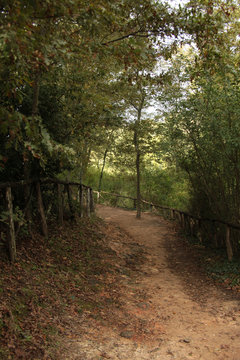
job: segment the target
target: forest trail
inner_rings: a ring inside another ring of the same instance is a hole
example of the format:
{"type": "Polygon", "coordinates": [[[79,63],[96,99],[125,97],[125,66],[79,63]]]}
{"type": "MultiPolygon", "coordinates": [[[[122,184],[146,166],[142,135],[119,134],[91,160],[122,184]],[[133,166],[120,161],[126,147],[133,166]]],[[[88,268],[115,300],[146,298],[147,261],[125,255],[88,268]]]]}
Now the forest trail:
{"type": "Polygon", "coordinates": [[[71,346],[71,350],[64,359],[93,360],[107,359],[118,360],[166,360],[170,359],[185,360],[215,360],[240,360],[240,309],[239,294],[217,287],[202,274],[198,268],[197,259],[191,249],[183,249],[183,243],[178,239],[173,223],[165,220],[161,217],[150,214],[144,213],[141,220],[135,219],[135,212],[121,209],[99,206],[96,213],[111,225],[123,229],[130,237],[131,243],[127,244],[128,238],[123,236],[122,241],[116,240],[110,244],[113,250],[122,255],[132,272],[121,271],[121,264],[116,264],[121,274],[122,290],[120,297],[121,307],[117,307],[110,315],[111,319],[106,318],[101,322],[86,318],[86,325],[81,335],[71,346]]]}

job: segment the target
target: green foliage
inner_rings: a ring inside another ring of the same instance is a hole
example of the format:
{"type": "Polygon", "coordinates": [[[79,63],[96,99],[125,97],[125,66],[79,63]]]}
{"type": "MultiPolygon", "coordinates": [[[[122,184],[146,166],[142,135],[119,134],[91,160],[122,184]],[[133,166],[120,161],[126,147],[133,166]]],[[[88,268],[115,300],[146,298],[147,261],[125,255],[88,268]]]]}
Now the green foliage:
{"type": "Polygon", "coordinates": [[[142,197],[148,201],[150,201],[156,204],[163,205],[175,208],[186,210],[189,202],[189,186],[188,181],[185,175],[182,171],[176,171],[176,169],[169,167],[161,168],[152,166],[144,169],[142,176],[142,197]]]}
{"type": "MultiPolygon", "coordinates": [[[[16,206],[14,210],[13,217],[13,219],[14,221],[19,223],[19,227],[20,226],[26,225],[26,221],[24,217],[23,211],[17,206],[16,206]]],[[[2,211],[0,215],[0,222],[5,223],[3,224],[8,224],[9,222],[9,212],[7,211],[2,211]]]]}
{"type": "MultiPolygon", "coordinates": [[[[143,167],[142,170],[141,182],[142,198],[153,203],[183,209],[187,209],[189,198],[189,186],[187,178],[183,171],[176,171],[174,168],[162,167],[153,163],[153,164],[143,167]]],[[[136,197],[136,180],[134,172],[134,168],[125,170],[124,167],[119,170],[113,166],[107,166],[102,183],[102,190],[108,192],[117,193],[126,196],[136,197]]],[[[97,168],[91,167],[88,171],[86,180],[95,190],[97,188],[100,172],[97,168]]],[[[124,207],[133,208],[133,202],[119,199],[117,204],[113,202],[117,200],[115,199],[109,198],[103,194],[103,199],[113,206],[120,205],[124,207]]]]}
{"type": "Polygon", "coordinates": [[[215,0],[210,2],[199,0],[173,10],[166,2],[150,0],[119,0],[112,2],[105,0],[90,2],[77,0],[45,1],[20,1],[10,0],[1,4],[0,69],[0,180],[4,181],[43,176],[59,176],[85,182],[89,181],[98,189],[103,182],[103,189],[135,196],[134,168],[138,159],[137,174],[141,174],[142,194],[147,200],[191,210],[202,216],[212,216],[235,222],[239,221],[240,193],[239,90],[239,11],[234,0],[230,1],[215,0]],[[153,104],[152,99],[158,102],[159,112],[158,117],[151,116],[146,109],[153,104]],[[168,163],[167,168],[159,168],[158,163],[168,163]],[[180,169],[188,173],[189,183],[183,174],[180,169]],[[189,206],[189,188],[192,192],[189,206]],[[172,170],[175,164],[178,171],[172,170]]]}
{"type": "Polygon", "coordinates": [[[206,263],[205,267],[208,274],[210,276],[214,279],[221,283],[223,283],[232,288],[237,287],[240,285],[240,264],[239,259],[235,259],[231,262],[228,261],[224,256],[225,255],[219,255],[221,256],[217,256],[207,257],[205,261],[206,263]]]}
{"type": "Polygon", "coordinates": [[[1,100],[0,107],[1,121],[0,130],[3,141],[1,152],[0,165],[4,170],[3,179],[13,176],[17,179],[23,170],[20,165],[18,173],[10,174],[8,170],[15,151],[18,158],[22,159],[18,164],[28,161],[28,167],[36,170],[35,163],[39,162],[40,167],[47,173],[51,172],[56,174],[66,168],[81,166],[81,178],[84,174],[89,161],[88,155],[95,143],[96,133],[96,125],[105,123],[116,118],[116,110],[119,106],[112,89],[117,76],[133,64],[143,68],[154,55],[152,44],[156,34],[169,35],[176,32],[177,24],[175,15],[166,5],[148,0],[144,2],[127,0],[114,2],[105,1],[90,3],[76,0],[45,2],[41,1],[31,2],[14,0],[2,4],[0,14],[2,30],[0,41],[1,55],[0,88],[1,100]],[[76,162],[72,157],[73,152],[77,157],[76,162]]]}
{"type": "MultiPolygon", "coordinates": [[[[214,26],[223,29],[210,38],[206,33],[206,29],[199,33],[196,42],[198,46],[198,51],[193,47],[186,47],[176,56],[171,70],[173,82],[173,88],[169,87],[164,95],[164,99],[169,103],[169,109],[165,112],[164,139],[165,157],[187,172],[191,186],[191,193],[189,205],[189,211],[204,217],[221,219],[233,223],[238,223],[240,210],[239,183],[240,175],[239,168],[240,158],[239,127],[240,101],[239,82],[240,74],[238,65],[239,55],[236,50],[239,43],[238,33],[239,29],[239,13],[231,10],[236,9],[234,1],[224,8],[220,2],[215,1],[210,8],[204,3],[197,4],[197,9],[200,5],[204,10],[201,20],[208,16],[208,23],[216,21],[214,26]],[[172,98],[172,91],[176,92],[172,98]]],[[[234,251],[238,251],[238,240],[233,237],[232,242],[234,251]]]]}

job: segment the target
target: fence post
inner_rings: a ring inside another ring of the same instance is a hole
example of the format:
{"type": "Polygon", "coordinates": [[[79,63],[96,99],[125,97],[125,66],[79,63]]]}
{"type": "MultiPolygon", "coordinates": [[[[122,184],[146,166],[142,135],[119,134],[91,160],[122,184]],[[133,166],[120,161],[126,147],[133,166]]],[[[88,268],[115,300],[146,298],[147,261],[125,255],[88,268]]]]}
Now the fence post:
{"type": "Polygon", "coordinates": [[[9,216],[9,239],[8,241],[10,258],[11,262],[14,262],[16,258],[16,243],[15,232],[13,214],[13,207],[12,200],[11,187],[7,187],[6,190],[6,197],[8,210],[9,216]]]}
{"type": "Polygon", "coordinates": [[[187,234],[188,231],[188,215],[187,214],[183,214],[184,224],[184,229],[187,234]]]}
{"type": "Polygon", "coordinates": [[[60,224],[62,225],[63,223],[63,201],[61,188],[61,184],[57,184],[58,200],[58,219],[60,224]]]}
{"type": "Polygon", "coordinates": [[[180,212],[180,219],[181,227],[184,228],[184,216],[182,212],[180,212]]]}
{"type": "Polygon", "coordinates": [[[213,219],[212,224],[212,228],[211,226],[212,230],[213,238],[213,243],[215,248],[218,248],[218,244],[217,229],[216,223],[213,219]]]}
{"type": "Polygon", "coordinates": [[[225,239],[227,251],[228,260],[231,261],[232,261],[233,256],[233,252],[230,238],[230,228],[227,224],[226,226],[226,239],[225,239]]]}
{"type": "Polygon", "coordinates": [[[42,226],[42,230],[43,234],[47,239],[48,237],[48,231],[46,219],[44,211],[44,208],[42,198],[40,184],[38,181],[36,184],[37,195],[38,205],[38,209],[40,214],[42,226]]]}
{"type": "Polygon", "coordinates": [[[86,197],[87,203],[87,216],[90,217],[90,188],[87,188],[87,199],[86,197]]]}
{"type": "Polygon", "coordinates": [[[187,230],[188,234],[192,235],[190,234],[192,234],[191,227],[191,216],[187,215],[186,214],[187,224],[187,230]]]}
{"type": "Polygon", "coordinates": [[[190,234],[191,236],[195,235],[193,233],[193,218],[190,216],[189,220],[190,234]]]}
{"type": "Polygon", "coordinates": [[[82,219],[83,215],[83,187],[81,184],[79,187],[79,195],[80,211],[80,216],[82,219]]]}
{"type": "Polygon", "coordinates": [[[200,219],[198,221],[198,226],[199,230],[198,228],[199,240],[201,244],[202,242],[202,230],[201,232],[202,228],[202,223],[200,219]]]}
{"type": "Polygon", "coordinates": [[[70,188],[69,184],[66,184],[66,187],[68,199],[69,207],[72,217],[74,218],[74,210],[73,206],[72,201],[70,190],[70,188]]]}
{"type": "Polygon", "coordinates": [[[101,203],[100,202],[100,193],[101,192],[97,191],[97,204],[101,203]]]}
{"type": "Polygon", "coordinates": [[[91,187],[90,189],[90,212],[93,213],[94,213],[95,209],[94,204],[93,191],[91,187]]]}
{"type": "Polygon", "coordinates": [[[183,216],[184,230],[187,234],[188,231],[188,218],[187,214],[184,213],[183,216]]]}

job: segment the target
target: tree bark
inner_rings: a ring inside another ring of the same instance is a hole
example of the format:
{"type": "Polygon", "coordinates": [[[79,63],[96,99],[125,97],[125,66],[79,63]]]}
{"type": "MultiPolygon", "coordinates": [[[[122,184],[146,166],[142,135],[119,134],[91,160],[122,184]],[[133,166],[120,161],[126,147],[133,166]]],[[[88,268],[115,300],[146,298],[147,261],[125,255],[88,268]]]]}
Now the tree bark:
{"type": "MultiPolygon", "coordinates": [[[[39,83],[40,75],[38,72],[35,76],[33,87],[32,108],[32,117],[33,121],[34,119],[37,115],[38,111],[39,93],[39,83]]],[[[26,153],[24,157],[24,180],[29,182],[30,178],[30,153],[26,153]]],[[[31,226],[32,220],[32,212],[31,199],[26,211],[26,217],[28,225],[28,230],[30,234],[32,234],[32,230],[31,226]]],[[[24,193],[26,201],[29,199],[30,193],[30,185],[25,185],[24,188],[24,193]]]]}
{"type": "Polygon", "coordinates": [[[226,239],[225,239],[227,251],[228,260],[231,261],[232,261],[233,255],[233,251],[231,242],[230,237],[230,228],[227,224],[226,229],[226,239]]]}
{"type": "Polygon", "coordinates": [[[9,217],[9,243],[8,241],[9,246],[9,250],[10,258],[11,262],[14,262],[16,258],[16,245],[15,232],[13,214],[13,209],[12,200],[11,187],[7,187],[6,192],[6,197],[8,209],[9,217]]]}
{"type": "Polygon", "coordinates": [[[88,144],[85,140],[84,147],[84,148],[81,154],[79,154],[81,157],[81,163],[79,177],[79,182],[82,183],[84,182],[85,175],[87,170],[91,155],[92,149],[89,147],[88,149],[88,144]]]}
{"type": "Polygon", "coordinates": [[[40,79],[40,75],[38,72],[35,77],[34,83],[33,86],[33,94],[32,111],[32,117],[33,117],[37,116],[38,112],[39,94],[39,90],[40,86],[39,85],[40,79]]]}
{"type": "Polygon", "coordinates": [[[86,204],[87,202],[87,216],[89,217],[91,216],[90,205],[90,188],[87,188],[86,197],[87,195],[86,201],[87,199],[86,204]]]}
{"type": "Polygon", "coordinates": [[[90,212],[93,213],[94,213],[95,209],[94,202],[93,194],[93,190],[91,188],[90,191],[90,212]]]}
{"type": "MultiPolygon", "coordinates": [[[[32,235],[32,206],[30,197],[31,193],[30,185],[29,184],[24,186],[24,192],[25,198],[26,204],[25,202],[26,210],[26,219],[27,221],[29,234],[32,235]],[[29,203],[27,207],[27,202],[29,198],[29,203]]],[[[24,165],[24,180],[28,182],[30,179],[30,172],[29,157],[27,154],[27,159],[25,154],[24,165]]]]}
{"type": "Polygon", "coordinates": [[[142,111],[144,104],[145,99],[145,95],[146,94],[142,93],[142,96],[137,108],[136,107],[137,113],[137,120],[135,121],[134,132],[134,142],[136,157],[136,179],[137,185],[136,189],[137,205],[137,213],[136,215],[137,219],[141,219],[141,187],[140,183],[141,179],[140,166],[141,154],[139,146],[139,128],[141,121],[142,111]]]}
{"type": "Polygon", "coordinates": [[[38,207],[41,219],[42,226],[42,230],[43,234],[47,239],[48,237],[48,229],[45,215],[41,192],[40,184],[39,181],[36,185],[37,195],[38,203],[38,207]]]}
{"type": "Polygon", "coordinates": [[[71,214],[72,220],[75,216],[74,211],[74,209],[71,196],[70,185],[67,184],[66,187],[68,199],[69,209],[71,214]]]}
{"type": "Polygon", "coordinates": [[[104,170],[106,161],[107,154],[108,152],[108,148],[107,148],[104,153],[103,163],[99,179],[98,191],[100,194],[101,190],[101,187],[103,175],[104,170]]]}
{"type": "Polygon", "coordinates": [[[62,191],[61,187],[62,188],[61,184],[57,184],[58,201],[58,218],[60,225],[63,225],[63,204],[62,191]]]}
{"type": "Polygon", "coordinates": [[[141,200],[140,183],[140,155],[139,151],[137,151],[136,158],[136,166],[137,184],[137,214],[136,216],[139,220],[141,216],[141,200]]]}
{"type": "Polygon", "coordinates": [[[79,187],[79,195],[80,211],[80,216],[82,219],[83,215],[83,187],[81,184],[79,187]]]}

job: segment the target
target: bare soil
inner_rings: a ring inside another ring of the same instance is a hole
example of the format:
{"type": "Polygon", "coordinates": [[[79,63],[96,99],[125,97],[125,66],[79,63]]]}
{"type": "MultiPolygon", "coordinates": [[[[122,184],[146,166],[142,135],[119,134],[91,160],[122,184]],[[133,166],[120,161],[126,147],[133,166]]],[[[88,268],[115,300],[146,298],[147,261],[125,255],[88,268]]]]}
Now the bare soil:
{"type": "Polygon", "coordinates": [[[198,253],[179,238],[174,224],[155,215],[144,213],[141,220],[137,220],[133,211],[127,211],[122,209],[99,206],[96,212],[109,224],[108,245],[110,249],[115,255],[114,260],[115,282],[112,294],[116,292],[115,300],[103,290],[102,295],[109,303],[109,309],[102,309],[102,316],[94,316],[89,312],[84,313],[71,330],[71,337],[68,330],[68,337],[64,341],[66,350],[62,355],[62,359],[89,360],[111,359],[116,360],[166,360],[170,359],[185,360],[216,360],[240,360],[240,307],[239,294],[217,286],[203,274],[199,264],[198,253]]]}

